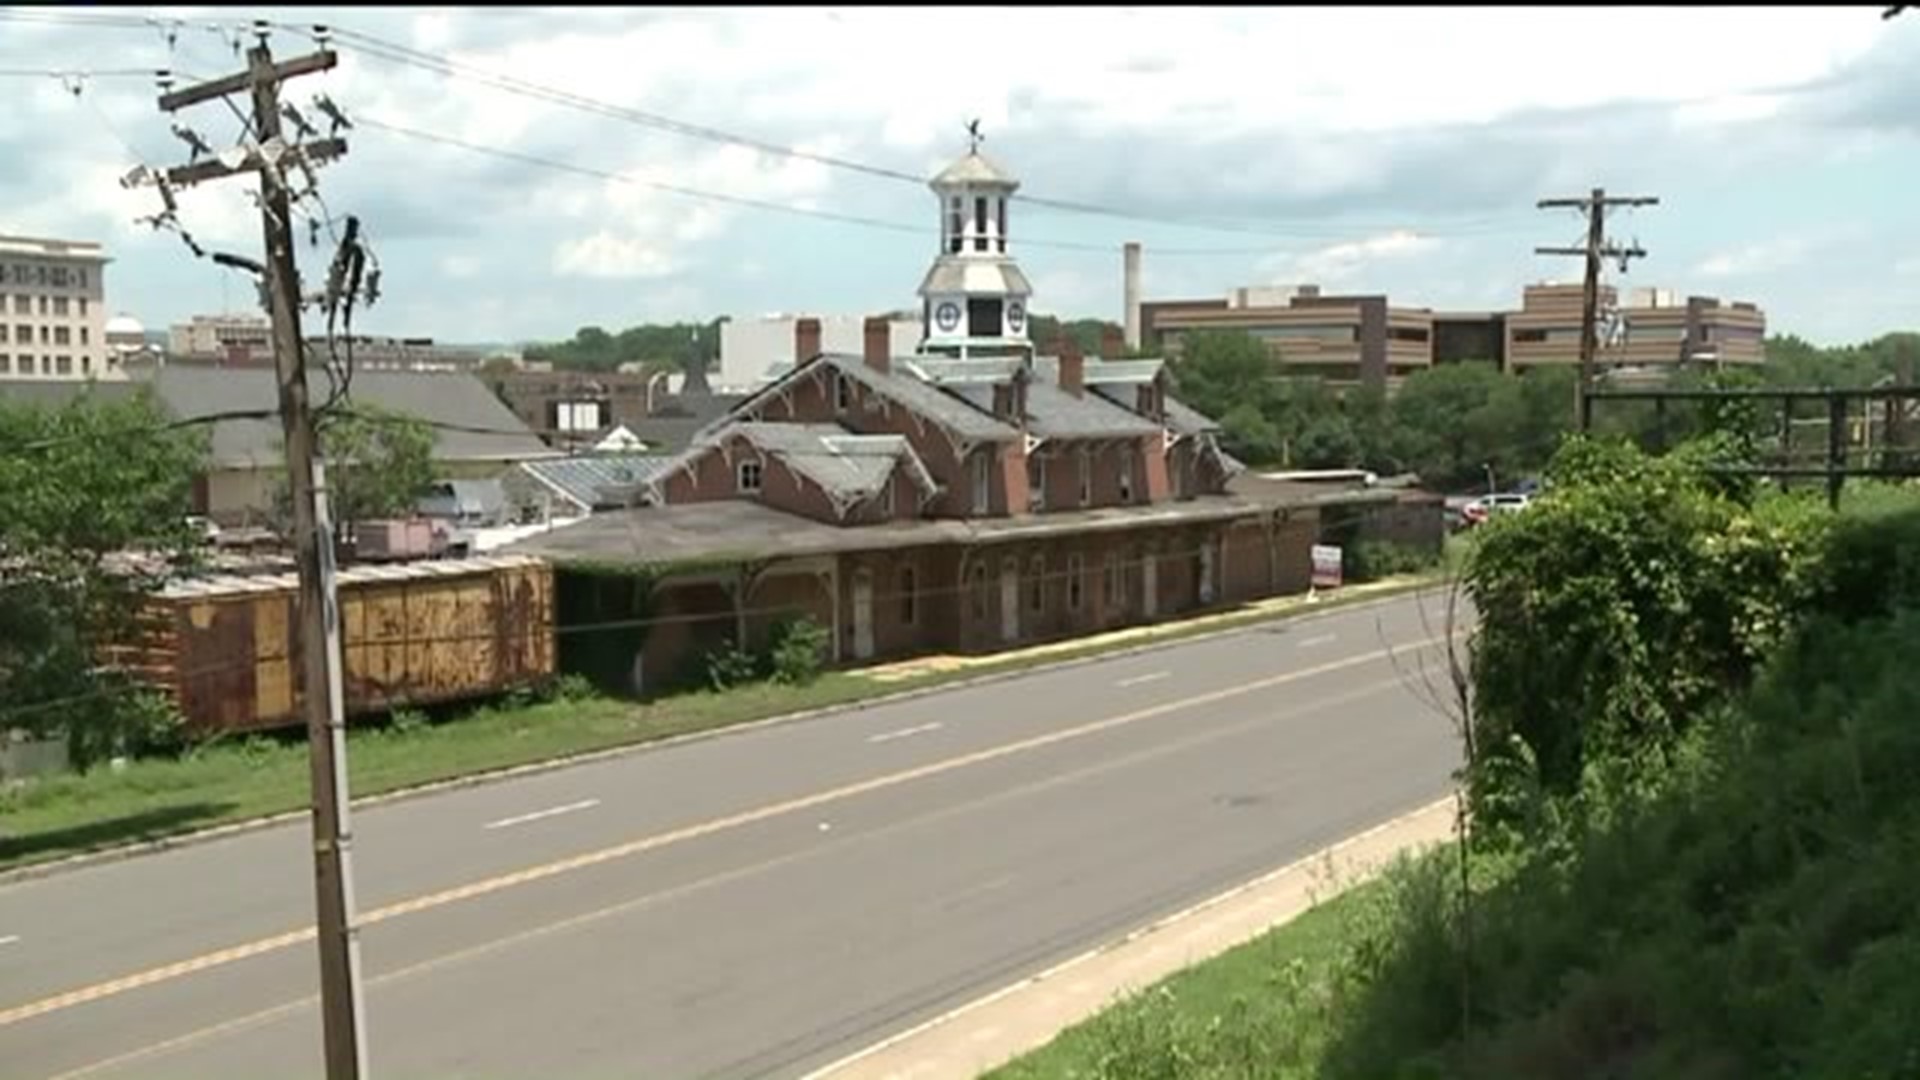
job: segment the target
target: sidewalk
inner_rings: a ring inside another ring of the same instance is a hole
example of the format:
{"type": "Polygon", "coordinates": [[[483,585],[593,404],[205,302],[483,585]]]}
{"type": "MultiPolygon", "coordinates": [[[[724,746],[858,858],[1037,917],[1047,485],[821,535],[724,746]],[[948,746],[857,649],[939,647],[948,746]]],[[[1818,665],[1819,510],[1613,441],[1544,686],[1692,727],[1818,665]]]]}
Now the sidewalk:
{"type": "Polygon", "coordinates": [[[1319,597],[1301,593],[1272,597],[1218,612],[1168,620],[1017,649],[974,655],[937,654],[859,669],[862,676],[884,684],[936,673],[948,673],[974,667],[992,667],[1029,659],[1041,660],[1056,654],[1077,655],[1130,646],[1142,646],[1163,638],[1192,636],[1213,629],[1228,629],[1244,624],[1252,624],[1290,614],[1308,614],[1325,607],[1351,606],[1371,596],[1408,592],[1411,578],[1395,577],[1365,584],[1349,585],[1319,597]]]}
{"type": "Polygon", "coordinates": [[[1146,988],[1177,971],[1227,951],[1304,912],[1325,895],[1365,880],[1401,854],[1449,839],[1454,822],[1455,802],[1450,798],[1402,816],[1009,987],[971,1003],[809,1075],[805,1080],[968,1080],[1049,1042],[1061,1031],[1094,1015],[1128,992],[1146,988]]]}

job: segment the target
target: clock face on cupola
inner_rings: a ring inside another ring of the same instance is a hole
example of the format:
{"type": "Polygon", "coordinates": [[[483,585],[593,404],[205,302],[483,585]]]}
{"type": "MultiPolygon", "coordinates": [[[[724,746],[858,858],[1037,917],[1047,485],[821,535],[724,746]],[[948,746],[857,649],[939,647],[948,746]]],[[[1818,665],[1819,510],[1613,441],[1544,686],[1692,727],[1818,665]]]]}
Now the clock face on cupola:
{"type": "Polygon", "coordinates": [[[1009,205],[1020,182],[980,151],[981,136],[977,120],[969,126],[969,152],[930,180],[940,216],[940,248],[920,287],[926,328],[922,351],[961,358],[1032,354],[1027,335],[1031,286],[1009,250],[1009,205]]]}

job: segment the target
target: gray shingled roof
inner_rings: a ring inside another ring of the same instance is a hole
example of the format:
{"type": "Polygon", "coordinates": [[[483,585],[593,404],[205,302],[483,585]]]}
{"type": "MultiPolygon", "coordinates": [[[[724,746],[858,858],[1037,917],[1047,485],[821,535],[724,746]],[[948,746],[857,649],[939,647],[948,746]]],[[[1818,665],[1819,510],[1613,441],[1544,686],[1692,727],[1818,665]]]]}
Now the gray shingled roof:
{"type": "Polygon", "coordinates": [[[991,406],[983,410],[916,377],[902,368],[912,357],[895,362],[894,369],[884,374],[870,367],[862,357],[843,354],[824,354],[819,361],[830,365],[879,393],[951,430],[963,439],[978,441],[1009,440],[1019,437],[1017,429],[991,415],[991,406]]]}
{"type": "Polygon", "coordinates": [[[1128,437],[1160,434],[1161,426],[1129,408],[1097,393],[1070,394],[1059,388],[1058,358],[1042,357],[1035,359],[1032,379],[1026,392],[1029,430],[1041,437],[1128,437]]]}
{"type": "Polygon", "coordinates": [[[1168,394],[1164,401],[1168,425],[1177,433],[1183,435],[1194,435],[1222,430],[1218,422],[1168,394]]]}
{"type": "MultiPolygon", "coordinates": [[[[435,429],[435,460],[442,462],[517,461],[557,456],[478,379],[469,374],[360,371],[351,380],[351,400],[372,404],[442,426],[435,429]]],[[[257,411],[272,413],[277,407],[276,375],[269,369],[172,366],[155,372],[150,382],[165,408],[183,421],[226,413],[257,411]]],[[[213,423],[212,458],[217,466],[243,467],[279,465],[281,458],[281,429],[278,419],[224,420],[213,423]]],[[[324,367],[309,369],[309,390],[316,403],[326,400],[332,389],[332,377],[324,367]]]]}
{"type": "Polygon", "coordinates": [[[667,455],[610,454],[555,459],[522,463],[519,468],[539,481],[554,488],[589,511],[629,505],[632,490],[648,482],[673,459],[667,455]]]}
{"type": "Polygon", "coordinates": [[[773,455],[812,480],[836,500],[856,500],[878,494],[898,465],[905,463],[929,491],[936,485],[903,435],[860,435],[834,424],[766,423],[743,422],[726,425],[702,441],[707,445],[734,433],[743,436],[765,453],[773,455]]]}
{"type": "MultiPolygon", "coordinates": [[[[1017,428],[993,415],[993,383],[1009,377],[1018,361],[1004,358],[966,361],[924,356],[893,358],[890,372],[877,372],[860,357],[843,354],[824,354],[817,362],[827,364],[879,393],[970,440],[1005,440],[1017,436],[1017,428]]],[[[1133,387],[1157,371],[1160,361],[1087,361],[1089,392],[1076,397],[1058,389],[1058,358],[1036,357],[1028,390],[1027,424],[1032,434],[1041,437],[1130,437],[1158,434],[1162,426],[1133,409],[1133,387]]],[[[1168,395],[1166,425],[1184,436],[1220,430],[1216,422],[1168,395]]],[[[705,437],[730,424],[725,418],[707,425],[699,435],[705,437]]]]}

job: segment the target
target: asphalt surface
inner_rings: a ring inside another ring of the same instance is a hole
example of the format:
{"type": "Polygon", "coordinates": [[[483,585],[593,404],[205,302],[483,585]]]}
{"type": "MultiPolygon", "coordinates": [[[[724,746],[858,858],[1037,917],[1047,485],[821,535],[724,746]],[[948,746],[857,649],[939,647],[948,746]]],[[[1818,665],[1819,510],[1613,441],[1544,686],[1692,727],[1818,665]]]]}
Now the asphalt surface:
{"type": "MultiPolygon", "coordinates": [[[[1437,658],[1437,600],[1398,599],[1150,651],[363,810],[354,816],[371,1069],[379,1077],[794,1077],[1114,936],[1444,794],[1460,752],[1450,726],[1416,686],[1437,658]]],[[[316,962],[308,830],[302,823],[0,887],[0,1074],[13,1078],[68,1076],[237,1078],[321,1076],[316,962]]]]}

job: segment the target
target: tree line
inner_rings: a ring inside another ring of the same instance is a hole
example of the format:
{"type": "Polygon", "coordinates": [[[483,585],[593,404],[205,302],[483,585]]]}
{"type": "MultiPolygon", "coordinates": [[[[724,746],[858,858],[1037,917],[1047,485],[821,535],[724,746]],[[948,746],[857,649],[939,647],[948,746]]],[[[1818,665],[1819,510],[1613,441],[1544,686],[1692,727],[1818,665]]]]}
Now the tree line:
{"type": "MultiPolygon", "coordinates": [[[[1221,422],[1228,451],[1254,466],[1292,468],[1364,468],[1385,474],[1414,473],[1429,487],[1451,491],[1503,486],[1542,471],[1565,435],[1574,429],[1577,373],[1569,365],[1505,374],[1492,362],[1466,362],[1425,369],[1406,378],[1392,395],[1370,388],[1336,389],[1317,379],[1277,377],[1275,359],[1265,344],[1241,331],[1206,331],[1189,336],[1172,371],[1183,400],[1221,422]]],[[[1724,371],[1682,370],[1670,377],[1669,386],[1866,386],[1883,379],[1911,375],[1903,366],[1920,360],[1920,334],[1894,332],[1857,346],[1819,347],[1791,335],[1767,341],[1767,363],[1756,368],[1724,371]]],[[[1644,444],[1683,439],[1708,422],[1701,408],[1676,406],[1663,419],[1642,403],[1616,403],[1595,412],[1596,432],[1629,436],[1644,444]]]]}

